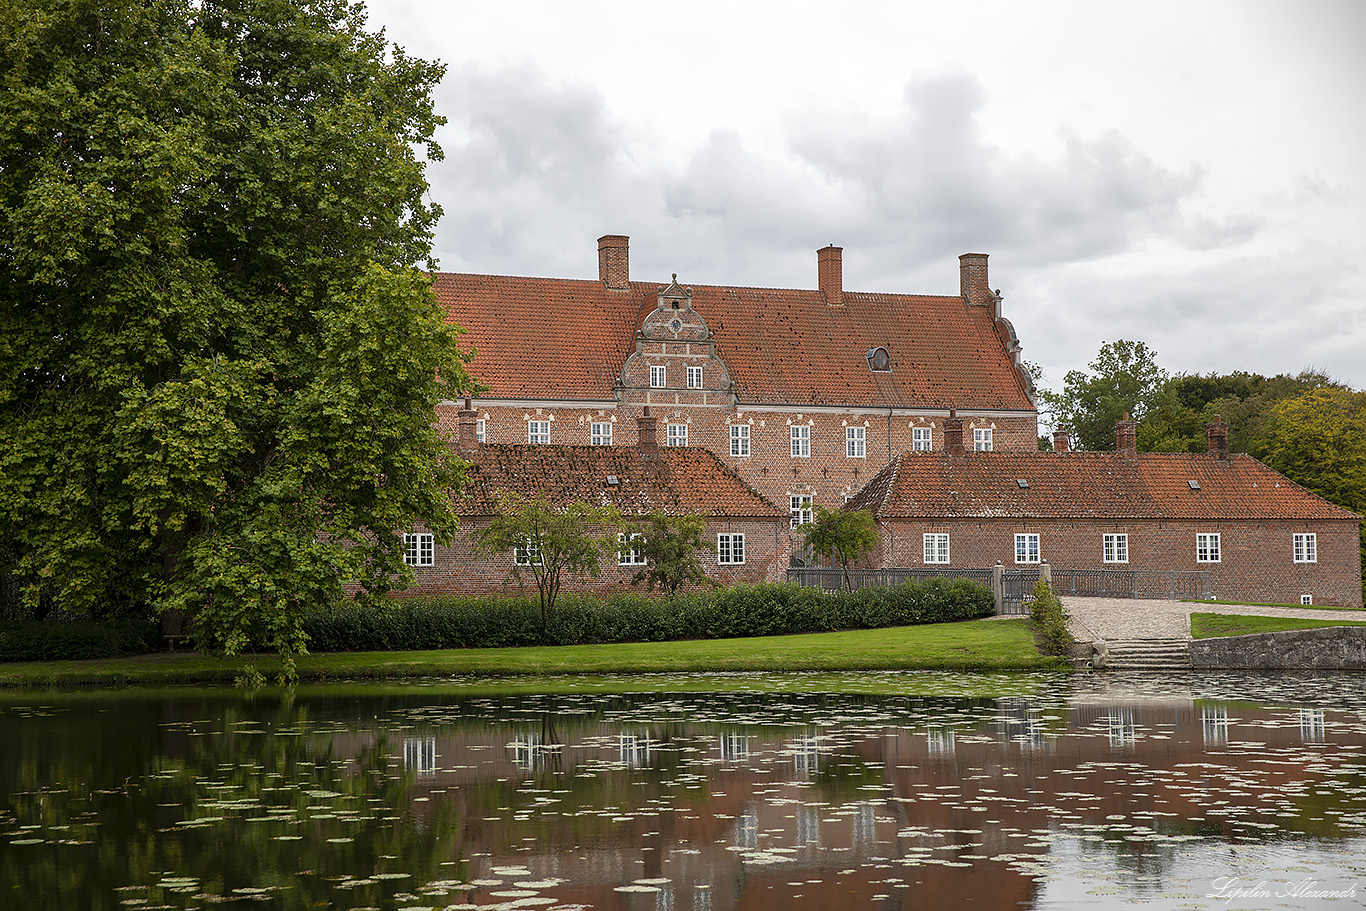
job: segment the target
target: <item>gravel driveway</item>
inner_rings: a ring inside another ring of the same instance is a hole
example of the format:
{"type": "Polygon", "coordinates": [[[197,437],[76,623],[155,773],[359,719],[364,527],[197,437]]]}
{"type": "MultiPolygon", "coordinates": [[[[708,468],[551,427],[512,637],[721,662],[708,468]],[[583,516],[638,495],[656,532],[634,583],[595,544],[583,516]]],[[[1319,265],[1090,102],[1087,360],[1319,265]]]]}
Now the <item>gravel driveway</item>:
{"type": "Polygon", "coordinates": [[[1068,625],[1074,636],[1081,641],[1110,640],[1190,638],[1190,612],[1197,612],[1304,618],[1333,621],[1354,620],[1366,621],[1366,610],[1331,610],[1291,607],[1269,607],[1152,600],[1093,598],[1064,596],[1062,600],[1068,616],[1068,625]]]}

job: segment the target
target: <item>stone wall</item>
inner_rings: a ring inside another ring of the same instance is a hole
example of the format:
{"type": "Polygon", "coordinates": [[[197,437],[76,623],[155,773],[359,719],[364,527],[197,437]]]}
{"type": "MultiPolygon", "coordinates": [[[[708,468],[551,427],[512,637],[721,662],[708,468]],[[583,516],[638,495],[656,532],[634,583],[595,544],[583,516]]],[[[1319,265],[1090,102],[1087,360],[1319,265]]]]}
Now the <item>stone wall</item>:
{"type": "Polygon", "coordinates": [[[1366,670],[1366,627],[1331,627],[1193,640],[1189,648],[1192,667],[1197,670],[1226,669],[1366,670]]]}

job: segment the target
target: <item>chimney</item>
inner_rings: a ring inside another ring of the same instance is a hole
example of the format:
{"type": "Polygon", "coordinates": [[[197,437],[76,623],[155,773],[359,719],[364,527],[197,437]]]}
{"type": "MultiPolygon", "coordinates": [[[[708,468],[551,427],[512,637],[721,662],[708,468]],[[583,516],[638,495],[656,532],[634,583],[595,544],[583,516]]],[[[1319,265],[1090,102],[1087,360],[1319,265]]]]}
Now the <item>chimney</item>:
{"type": "Polygon", "coordinates": [[[1061,428],[1054,430],[1052,437],[1053,441],[1053,448],[1054,452],[1068,452],[1070,448],[1070,442],[1068,430],[1061,428]]]}
{"type": "Polygon", "coordinates": [[[472,407],[471,397],[465,397],[464,406],[459,412],[458,417],[459,424],[458,445],[460,452],[472,452],[480,450],[481,445],[477,437],[477,413],[472,407]]]}
{"type": "Polygon", "coordinates": [[[1121,421],[1116,423],[1116,451],[1131,458],[1137,455],[1136,441],[1136,422],[1131,420],[1129,413],[1125,413],[1121,421]]]}
{"type": "Polygon", "coordinates": [[[944,451],[950,455],[961,455],[965,453],[963,441],[963,423],[961,418],[957,417],[955,409],[950,408],[949,414],[944,423],[944,451]]]}
{"type": "Polygon", "coordinates": [[[598,239],[599,265],[599,277],[604,286],[610,289],[625,290],[629,289],[629,237],[621,235],[604,235],[598,239]]]}
{"type": "Polygon", "coordinates": [[[656,420],[647,404],[638,420],[638,442],[637,447],[640,452],[652,456],[657,453],[657,443],[656,420]]]}
{"type": "Polygon", "coordinates": [[[818,277],[819,289],[829,306],[843,306],[842,275],[842,248],[830,245],[817,251],[818,257],[818,277]]]}
{"type": "Polygon", "coordinates": [[[995,307],[999,300],[999,296],[991,291],[988,282],[988,255],[977,253],[960,254],[960,294],[969,307],[991,307],[995,316],[995,307]]]}
{"type": "Polygon", "coordinates": [[[1208,453],[1216,458],[1225,459],[1229,458],[1228,439],[1228,425],[1222,421],[1221,415],[1216,414],[1207,428],[1208,444],[1208,453]]]}

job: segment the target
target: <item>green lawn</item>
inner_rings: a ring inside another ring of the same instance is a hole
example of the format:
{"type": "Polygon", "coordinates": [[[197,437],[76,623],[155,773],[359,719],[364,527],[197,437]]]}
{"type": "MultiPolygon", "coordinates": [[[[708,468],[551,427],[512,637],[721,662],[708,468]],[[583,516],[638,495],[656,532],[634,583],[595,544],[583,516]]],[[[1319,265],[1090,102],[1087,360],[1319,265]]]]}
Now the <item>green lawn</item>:
{"type": "Polygon", "coordinates": [[[1191,613],[1191,628],[1193,639],[1210,638],[1290,630],[1355,625],[1366,625],[1366,621],[1333,621],[1313,619],[1253,616],[1233,614],[1191,613]]]}
{"type": "MultiPolygon", "coordinates": [[[[1064,667],[1062,660],[1040,654],[1026,620],[992,620],[777,637],[529,648],[315,654],[299,659],[298,669],[301,680],[365,679],[461,675],[530,675],[927,669],[966,670],[1046,670],[1064,667]]],[[[69,661],[0,665],[0,686],[144,685],[231,682],[244,663],[220,661],[189,653],[91,661],[69,661]]],[[[276,661],[264,658],[257,662],[258,669],[268,677],[275,673],[276,661]]]]}
{"type": "Polygon", "coordinates": [[[1329,611],[1336,610],[1361,610],[1359,608],[1319,604],[1308,605],[1296,603],[1243,602],[1197,599],[1181,599],[1183,603],[1240,606],[1298,608],[1329,611]]]}

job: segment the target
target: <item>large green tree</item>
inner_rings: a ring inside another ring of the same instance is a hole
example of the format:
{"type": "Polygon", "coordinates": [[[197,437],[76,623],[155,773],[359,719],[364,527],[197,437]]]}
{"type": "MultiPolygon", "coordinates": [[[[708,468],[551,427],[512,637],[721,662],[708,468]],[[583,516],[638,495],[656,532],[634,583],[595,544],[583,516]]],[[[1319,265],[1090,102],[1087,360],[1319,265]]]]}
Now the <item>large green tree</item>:
{"type": "Polygon", "coordinates": [[[424,159],[439,158],[431,96],[442,67],[408,57],[365,28],[362,7],[331,0],[0,0],[0,532],[14,576],[31,604],[41,592],[61,613],[90,616],[183,609],[193,615],[197,643],[230,655],[266,642],[288,658],[304,650],[300,611],[356,585],[361,597],[379,596],[404,575],[401,532],[419,521],[444,541],[455,527],[446,489],[460,479],[432,424],[432,406],[465,386],[464,360],[422,274],[439,209],[425,198],[424,159]]]}
{"type": "Polygon", "coordinates": [[[1167,378],[1167,373],[1156,364],[1156,353],[1144,343],[1120,339],[1103,345],[1087,371],[1074,370],[1067,372],[1062,393],[1041,392],[1041,403],[1057,424],[1069,430],[1074,448],[1095,451],[1113,450],[1115,446],[1115,424],[1127,413],[1140,422],[1153,405],[1167,378]]]}

